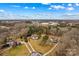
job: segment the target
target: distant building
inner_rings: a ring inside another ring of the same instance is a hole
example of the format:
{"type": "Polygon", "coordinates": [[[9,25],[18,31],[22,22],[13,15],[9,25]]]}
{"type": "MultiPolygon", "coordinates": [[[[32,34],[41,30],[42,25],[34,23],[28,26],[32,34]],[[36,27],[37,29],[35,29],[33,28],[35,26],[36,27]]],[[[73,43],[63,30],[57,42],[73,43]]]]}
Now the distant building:
{"type": "Polygon", "coordinates": [[[50,24],[46,22],[44,22],[39,25],[43,26],[47,26],[46,27],[50,24]]]}
{"type": "Polygon", "coordinates": [[[16,46],[22,44],[20,42],[13,40],[8,41],[6,44],[9,44],[9,46],[16,46]]]}
{"type": "Polygon", "coordinates": [[[55,22],[51,22],[50,25],[52,25],[56,26],[60,23],[55,22]]]}
{"type": "Polygon", "coordinates": [[[56,26],[60,23],[56,22],[45,22],[41,23],[42,26],[46,26],[51,25],[56,26]]]}

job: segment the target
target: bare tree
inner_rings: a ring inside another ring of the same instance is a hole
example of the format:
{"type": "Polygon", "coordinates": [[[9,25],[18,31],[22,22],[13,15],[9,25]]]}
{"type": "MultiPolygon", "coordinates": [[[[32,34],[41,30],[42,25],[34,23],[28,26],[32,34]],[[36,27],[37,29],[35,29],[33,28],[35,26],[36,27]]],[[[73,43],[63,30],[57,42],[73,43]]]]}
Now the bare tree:
{"type": "Polygon", "coordinates": [[[75,55],[79,55],[79,50],[78,52],[79,48],[79,29],[72,29],[71,31],[64,34],[61,40],[57,50],[56,53],[56,55],[72,55],[70,56],[75,55]]]}

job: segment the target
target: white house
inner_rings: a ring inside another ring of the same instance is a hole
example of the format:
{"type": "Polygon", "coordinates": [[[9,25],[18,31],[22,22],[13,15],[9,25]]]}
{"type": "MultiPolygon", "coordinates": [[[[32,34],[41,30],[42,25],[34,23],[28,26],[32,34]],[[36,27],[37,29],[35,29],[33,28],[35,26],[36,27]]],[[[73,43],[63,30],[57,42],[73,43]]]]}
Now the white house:
{"type": "Polygon", "coordinates": [[[35,40],[38,39],[38,35],[34,34],[30,37],[35,40]]]}

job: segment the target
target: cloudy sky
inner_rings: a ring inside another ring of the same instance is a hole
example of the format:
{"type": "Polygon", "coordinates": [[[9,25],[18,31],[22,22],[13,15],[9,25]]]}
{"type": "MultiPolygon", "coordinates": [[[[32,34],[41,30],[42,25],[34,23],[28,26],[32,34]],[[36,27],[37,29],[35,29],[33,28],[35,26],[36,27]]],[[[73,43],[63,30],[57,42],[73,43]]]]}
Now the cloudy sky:
{"type": "Polygon", "coordinates": [[[0,3],[0,19],[79,19],[79,3],[0,3]]]}

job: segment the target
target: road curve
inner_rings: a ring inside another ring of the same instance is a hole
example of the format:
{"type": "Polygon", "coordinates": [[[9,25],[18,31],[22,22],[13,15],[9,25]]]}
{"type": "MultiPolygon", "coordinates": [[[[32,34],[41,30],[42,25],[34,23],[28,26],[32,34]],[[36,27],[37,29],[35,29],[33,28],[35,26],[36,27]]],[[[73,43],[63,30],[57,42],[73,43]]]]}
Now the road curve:
{"type": "MultiPolygon", "coordinates": [[[[59,42],[56,44],[54,44],[56,45],[49,50],[49,51],[42,55],[44,56],[48,55],[50,52],[54,51],[54,49],[58,46],[59,42]]],[[[60,42],[60,37],[59,40],[60,42]]]]}
{"type": "Polygon", "coordinates": [[[57,47],[58,43],[53,47],[49,50],[49,51],[42,55],[45,56],[47,55],[51,52],[57,47]]]}

